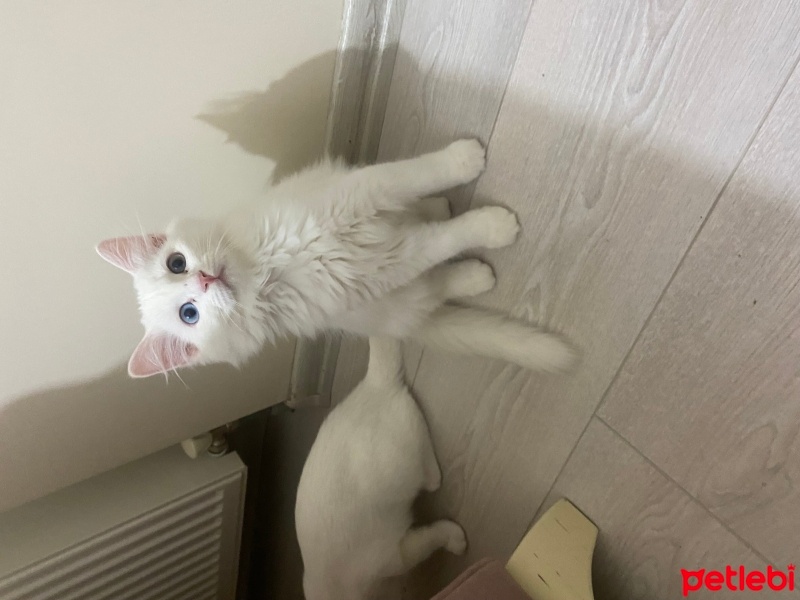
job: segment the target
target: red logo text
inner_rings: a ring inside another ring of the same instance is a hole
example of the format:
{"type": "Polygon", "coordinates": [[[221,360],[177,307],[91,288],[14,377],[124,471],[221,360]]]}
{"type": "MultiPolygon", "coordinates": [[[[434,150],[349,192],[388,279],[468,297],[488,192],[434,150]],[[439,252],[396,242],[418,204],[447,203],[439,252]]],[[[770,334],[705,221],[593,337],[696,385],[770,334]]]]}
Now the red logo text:
{"type": "Polygon", "coordinates": [[[736,568],[728,564],[724,571],[700,569],[696,570],[681,569],[683,597],[687,597],[691,593],[703,589],[714,591],[728,590],[733,591],[756,591],[767,590],[780,591],[787,590],[791,591],[795,590],[795,565],[789,565],[785,571],[768,566],[765,571],[753,570],[748,572],[742,564],[736,568]]]}

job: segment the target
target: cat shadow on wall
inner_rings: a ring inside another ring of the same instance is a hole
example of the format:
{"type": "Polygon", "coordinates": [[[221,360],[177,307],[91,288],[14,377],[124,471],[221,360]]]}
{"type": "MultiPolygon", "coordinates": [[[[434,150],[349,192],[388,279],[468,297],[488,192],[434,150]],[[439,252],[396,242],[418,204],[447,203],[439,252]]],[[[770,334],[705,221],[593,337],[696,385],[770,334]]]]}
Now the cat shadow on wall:
{"type": "Polygon", "coordinates": [[[331,84],[331,75],[336,59],[336,51],[331,51],[320,55],[294,68],[281,78],[272,82],[263,90],[254,90],[242,92],[229,97],[212,101],[196,118],[224,132],[227,136],[227,142],[234,143],[248,153],[265,157],[275,162],[272,179],[276,181],[308,165],[323,155],[319,140],[324,139],[331,84]]]}
{"type": "Polygon", "coordinates": [[[363,152],[367,160],[375,153],[374,129],[379,129],[395,57],[402,52],[395,43],[383,49],[381,58],[373,60],[365,47],[357,46],[343,50],[340,63],[348,66],[340,73],[335,72],[338,52],[332,51],[321,54],[297,66],[262,90],[245,91],[212,101],[196,118],[226,134],[226,142],[235,144],[246,152],[267,158],[275,163],[271,178],[275,182],[315,162],[328,150],[350,162],[363,159],[353,155],[363,152]],[[360,95],[365,78],[372,87],[372,109],[368,115],[360,95]],[[326,140],[328,121],[331,117],[337,121],[331,126],[334,149],[322,147],[317,140],[326,140]],[[337,85],[337,107],[333,110],[332,75],[340,79],[337,85]],[[360,123],[359,132],[352,132],[349,127],[353,118],[360,123]],[[344,133],[355,133],[358,139],[342,139],[344,133]],[[380,88],[384,82],[387,89],[380,88]]]}

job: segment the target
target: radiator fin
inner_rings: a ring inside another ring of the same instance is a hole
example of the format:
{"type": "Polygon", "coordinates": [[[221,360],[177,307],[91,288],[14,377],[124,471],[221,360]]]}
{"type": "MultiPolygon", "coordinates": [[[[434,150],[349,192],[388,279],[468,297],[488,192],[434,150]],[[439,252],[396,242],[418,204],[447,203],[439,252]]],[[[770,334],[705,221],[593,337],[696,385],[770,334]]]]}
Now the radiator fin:
{"type": "Polygon", "coordinates": [[[220,597],[220,555],[223,551],[225,486],[217,485],[192,492],[177,500],[146,513],[43,559],[0,580],[0,599],[12,600],[216,600],[220,597]]]}

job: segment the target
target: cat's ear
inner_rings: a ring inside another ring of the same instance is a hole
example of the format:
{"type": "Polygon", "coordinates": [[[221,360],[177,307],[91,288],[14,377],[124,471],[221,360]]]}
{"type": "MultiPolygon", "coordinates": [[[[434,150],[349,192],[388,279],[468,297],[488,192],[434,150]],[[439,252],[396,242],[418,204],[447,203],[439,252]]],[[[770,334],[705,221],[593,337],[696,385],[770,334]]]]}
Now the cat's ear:
{"type": "Polygon", "coordinates": [[[198,351],[197,347],[174,336],[166,333],[157,333],[147,332],[134,351],[128,363],[128,372],[131,377],[138,378],[154,375],[185,366],[191,363],[196,356],[198,351]]]}
{"type": "Polygon", "coordinates": [[[162,234],[150,234],[148,235],[123,237],[107,239],[99,243],[96,248],[99,255],[107,261],[131,274],[135,273],[146,261],[152,255],[166,242],[166,236],[162,234]]]}

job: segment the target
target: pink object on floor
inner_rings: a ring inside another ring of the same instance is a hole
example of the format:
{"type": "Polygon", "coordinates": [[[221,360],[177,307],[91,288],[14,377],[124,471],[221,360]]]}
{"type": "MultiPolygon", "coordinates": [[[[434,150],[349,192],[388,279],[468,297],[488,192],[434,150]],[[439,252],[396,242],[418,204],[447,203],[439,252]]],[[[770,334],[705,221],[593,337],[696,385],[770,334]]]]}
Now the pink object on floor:
{"type": "Polygon", "coordinates": [[[514,580],[501,562],[495,559],[485,558],[472,565],[442,591],[432,598],[432,600],[529,600],[531,599],[514,580]]]}

